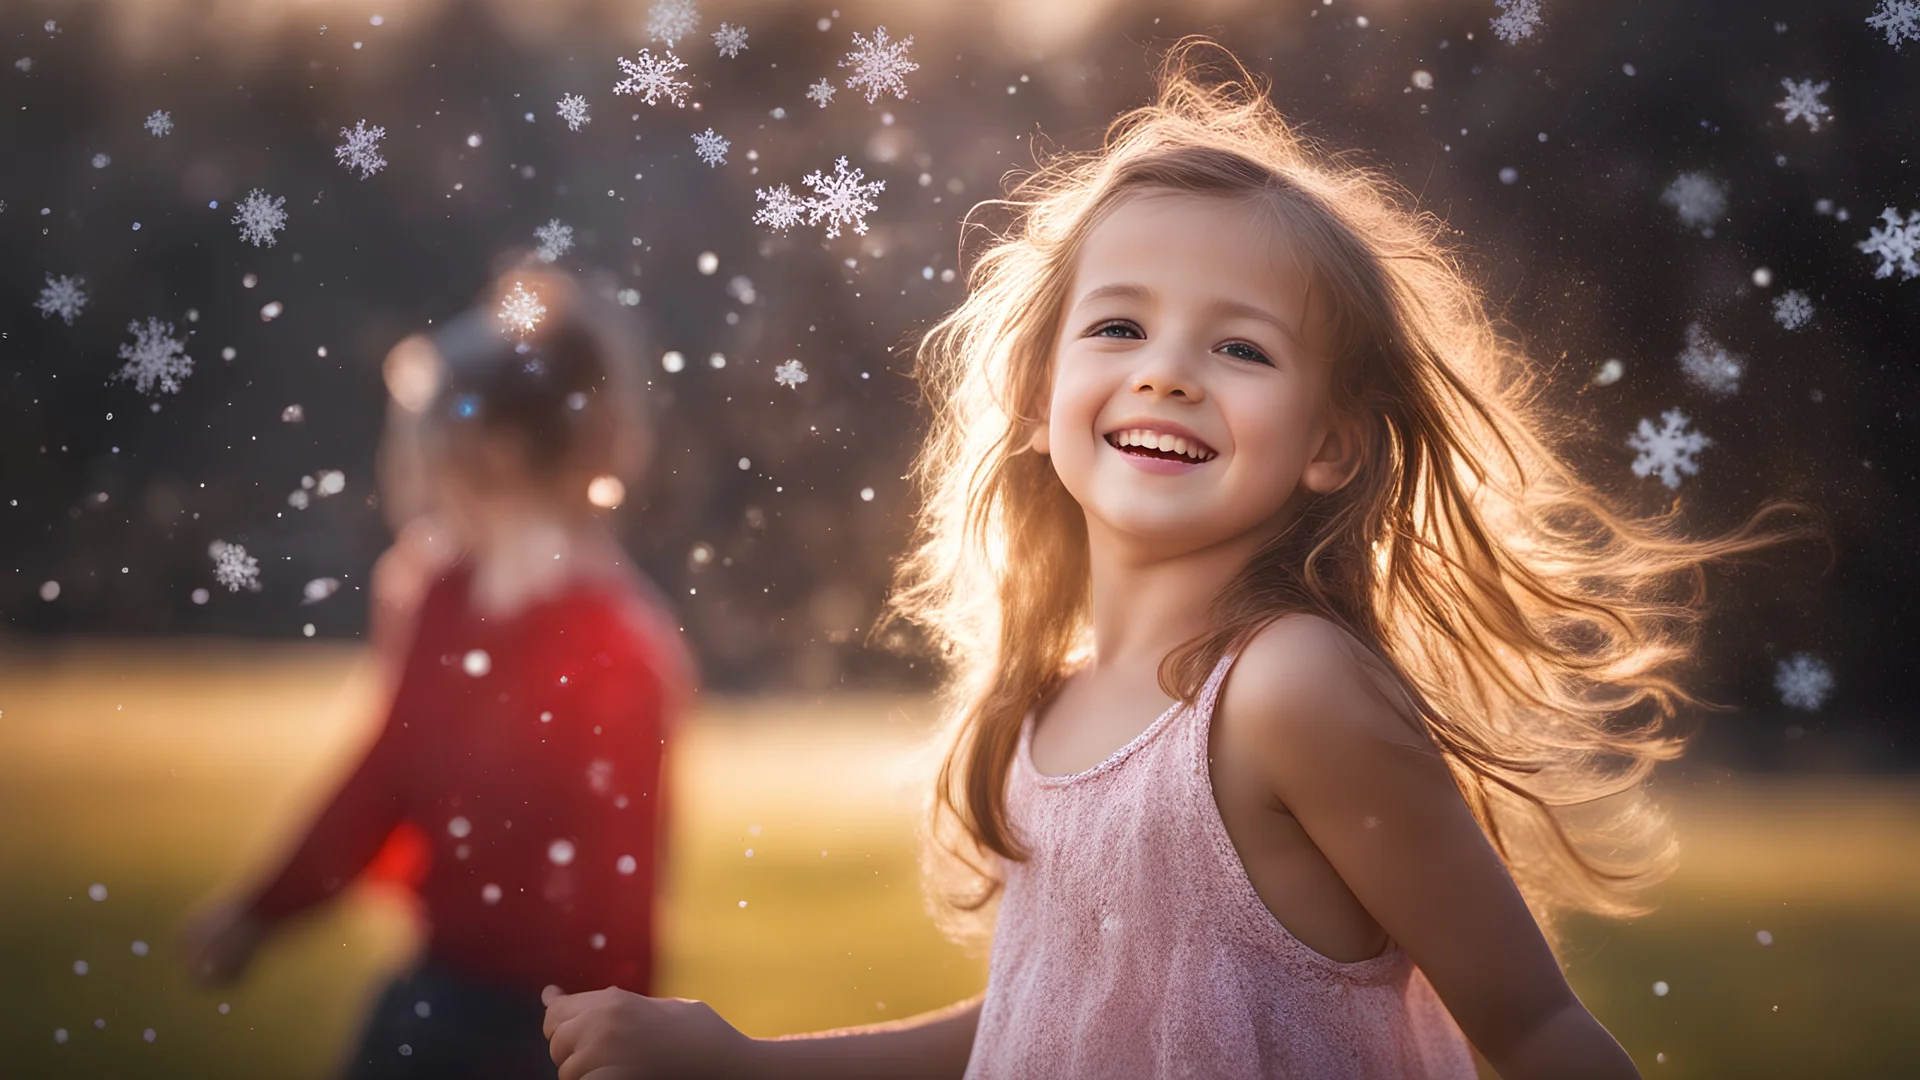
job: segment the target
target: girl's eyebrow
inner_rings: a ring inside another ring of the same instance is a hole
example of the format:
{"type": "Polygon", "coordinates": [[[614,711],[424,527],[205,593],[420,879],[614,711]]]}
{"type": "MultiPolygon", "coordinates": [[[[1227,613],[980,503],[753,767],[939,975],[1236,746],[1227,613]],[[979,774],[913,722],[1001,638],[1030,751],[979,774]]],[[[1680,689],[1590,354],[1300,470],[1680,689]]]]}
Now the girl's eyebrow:
{"type": "Polygon", "coordinates": [[[1082,295],[1076,302],[1076,306],[1098,300],[1110,298],[1116,298],[1150,302],[1155,299],[1155,295],[1151,289],[1141,284],[1121,282],[1103,285],[1095,288],[1082,295]]]}

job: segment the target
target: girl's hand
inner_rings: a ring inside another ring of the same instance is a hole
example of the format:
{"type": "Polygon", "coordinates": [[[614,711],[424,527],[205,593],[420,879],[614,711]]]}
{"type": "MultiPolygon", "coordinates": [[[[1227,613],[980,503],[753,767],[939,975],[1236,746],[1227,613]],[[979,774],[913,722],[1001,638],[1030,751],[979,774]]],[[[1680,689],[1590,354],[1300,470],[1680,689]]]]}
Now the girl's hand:
{"type": "Polygon", "coordinates": [[[183,951],[187,957],[191,975],[203,987],[212,988],[230,984],[240,976],[269,932],[270,926],[235,903],[224,903],[205,910],[191,920],[182,934],[183,951]]]}
{"type": "Polygon", "coordinates": [[[731,1077],[744,1075],[752,1041],[726,1022],[704,1002],[682,999],[645,997],[615,987],[569,995],[550,985],[541,998],[547,1007],[544,1029],[561,1080],[650,1080],[654,1078],[731,1077]]]}

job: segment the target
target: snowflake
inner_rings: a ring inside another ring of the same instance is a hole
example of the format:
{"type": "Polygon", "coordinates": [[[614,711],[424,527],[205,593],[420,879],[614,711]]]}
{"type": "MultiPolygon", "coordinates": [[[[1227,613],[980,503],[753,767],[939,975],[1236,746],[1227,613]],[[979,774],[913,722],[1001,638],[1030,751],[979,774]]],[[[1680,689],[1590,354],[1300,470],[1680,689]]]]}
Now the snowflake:
{"type": "Polygon", "coordinates": [[[1628,437],[1627,446],[1639,453],[1631,467],[1634,474],[1641,477],[1657,474],[1665,485],[1671,489],[1679,488],[1682,474],[1696,475],[1700,472],[1694,456],[1713,442],[1700,432],[1687,430],[1690,421],[1678,408],[1665,411],[1661,416],[1662,424],[1657,430],[1650,419],[1640,419],[1637,432],[1628,437]]]}
{"type": "Polygon", "coordinates": [[[794,194],[786,183],[772,189],[756,189],[756,199],[766,204],[754,213],[752,222],[783,232],[800,223],[808,208],[808,202],[794,194]]]}
{"type": "Polygon", "coordinates": [[[831,102],[837,90],[828,80],[823,78],[810,86],[806,94],[807,98],[816,102],[820,108],[824,108],[831,102]]]}
{"type": "Polygon", "coordinates": [[[73,324],[75,317],[84,310],[89,298],[84,288],[85,277],[71,277],[63,275],[57,279],[49,274],[35,306],[44,319],[58,315],[69,326],[73,324]]]}
{"type": "Polygon", "coordinates": [[[243,546],[216,539],[209,546],[208,551],[214,562],[214,575],[217,582],[233,593],[245,588],[251,591],[260,591],[258,560],[247,553],[243,546]]]}
{"type": "Polygon", "coordinates": [[[335,148],[335,158],[350,171],[359,171],[360,179],[364,180],[385,168],[387,161],[379,152],[379,143],[385,134],[384,128],[379,126],[368,128],[364,119],[357,122],[354,128],[339,130],[345,142],[335,148]]]}
{"type": "Polygon", "coordinates": [[[673,73],[684,69],[686,64],[667,50],[661,58],[655,59],[644,47],[633,62],[622,57],[616,58],[626,77],[614,86],[614,92],[620,94],[639,94],[648,105],[654,105],[661,96],[678,106],[684,107],[683,97],[690,83],[672,78],[673,73]]]}
{"type": "Polygon", "coordinates": [[[1920,41],[1920,0],[1882,0],[1880,7],[1865,20],[1869,26],[1886,34],[1888,42],[1898,50],[1903,41],[1920,41]]]}
{"type": "Polygon", "coordinates": [[[1496,7],[1500,8],[1502,13],[1490,21],[1496,36],[1511,44],[1532,36],[1542,23],[1541,0],[1495,0],[1496,7]]]}
{"type": "Polygon", "coordinates": [[[674,46],[680,38],[687,37],[694,33],[698,26],[698,11],[694,0],[657,0],[648,13],[647,33],[650,41],[663,41],[670,47],[674,46]]]}
{"type": "Polygon", "coordinates": [[[845,80],[848,89],[858,89],[864,85],[868,103],[873,104],[881,94],[891,91],[897,98],[904,99],[907,91],[902,77],[920,66],[907,58],[906,51],[914,41],[912,34],[898,42],[889,41],[885,26],[876,28],[871,42],[866,40],[857,32],[853,34],[854,49],[837,66],[854,68],[854,73],[845,80]]]}
{"type": "Polygon", "coordinates": [[[573,247],[573,229],[555,217],[546,224],[535,229],[534,235],[538,243],[536,255],[543,262],[552,263],[573,247]]]}
{"type": "Polygon", "coordinates": [[[1745,366],[1743,358],[1732,353],[1710,337],[1701,323],[1693,322],[1686,329],[1687,345],[1676,358],[1684,376],[1701,389],[1718,396],[1726,396],[1736,392],[1745,366]]]}
{"type": "Polygon", "coordinates": [[[589,106],[583,95],[564,94],[557,107],[557,115],[566,121],[570,130],[576,132],[590,123],[589,106]]]}
{"type": "Polygon", "coordinates": [[[134,335],[134,342],[120,346],[116,355],[127,363],[116,373],[116,378],[133,382],[140,393],[152,393],[155,387],[166,393],[177,393],[181,387],[181,381],[193,371],[193,360],[185,354],[185,340],[173,338],[174,326],[157,318],[148,318],[145,323],[130,322],[127,329],[134,335]]]}
{"type": "Polygon", "coordinates": [[[1876,279],[1890,277],[1898,269],[1904,281],[1920,275],[1920,210],[1904,217],[1891,206],[1882,211],[1883,227],[1872,228],[1868,241],[1857,243],[1856,248],[1883,260],[1875,272],[1876,279]]]}
{"type": "Polygon", "coordinates": [[[842,156],[836,160],[834,177],[826,177],[818,170],[803,178],[803,182],[819,195],[807,200],[810,225],[818,225],[823,217],[827,222],[826,235],[830,238],[839,237],[841,225],[851,223],[856,233],[863,235],[868,231],[863,215],[878,209],[870,197],[885,189],[884,181],[864,182],[863,170],[849,169],[846,157],[842,156]]]}
{"type": "Polygon", "coordinates": [[[731,25],[722,21],[718,30],[711,35],[717,49],[720,54],[728,58],[736,58],[739,52],[748,48],[748,34],[744,27],[731,25]]]}
{"type": "Polygon", "coordinates": [[[725,163],[730,142],[716,133],[710,126],[705,132],[696,133],[692,136],[696,149],[696,154],[702,162],[714,167],[725,163]]]}
{"type": "Polygon", "coordinates": [[[1817,131],[1823,122],[1821,118],[1830,112],[1830,108],[1819,100],[1819,96],[1830,88],[1831,83],[1824,81],[1816,85],[1810,80],[1797,81],[1784,77],[1780,82],[1787,92],[1786,98],[1775,106],[1786,112],[1785,123],[1790,124],[1797,119],[1805,119],[1810,130],[1817,131]]]}
{"type": "Polygon", "coordinates": [[[548,309],[539,302],[537,294],[527,290],[521,282],[516,281],[513,288],[503,300],[498,315],[505,331],[516,332],[523,337],[531,333],[539,324],[548,309]]]}
{"type": "Polygon", "coordinates": [[[1809,711],[1818,710],[1833,689],[1834,678],[1827,664],[1808,653],[1800,652],[1779,663],[1776,670],[1774,685],[1784,705],[1809,711]]]}
{"type": "Polygon", "coordinates": [[[1687,172],[1679,175],[1661,196],[1661,201],[1673,207],[1683,225],[1700,228],[1705,236],[1712,237],[1714,225],[1724,215],[1727,205],[1726,189],[1721,183],[1705,173],[1687,172]]]}
{"type": "Polygon", "coordinates": [[[164,137],[172,131],[174,125],[169,112],[162,110],[156,110],[145,119],[143,126],[153,137],[164,137]]]}
{"type": "Polygon", "coordinates": [[[237,212],[231,223],[240,226],[240,238],[256,246],[274,246],[276,242],[275,232],[284,230],[288,215],[283,208],[286,200],[269,196],[264,190],[255,188],[237,205],[237,212]]]}
{"type": "Polygon", "coordinates": [[[1789,331],[1802,328],[1812,320],[1815,310],[1808,296],[1802,291],[1794,290],[1786,293],[1777,298],[1772,305],[1773,317],[1778,324],[1789,331]]]}
{"type": "Polygon", "coordinates": [[[798,385],[807,381],[809,376],[800,361],[796,359],[790,359],[775,367],[775,381],[779,385],[797,389],[798,385]]]}

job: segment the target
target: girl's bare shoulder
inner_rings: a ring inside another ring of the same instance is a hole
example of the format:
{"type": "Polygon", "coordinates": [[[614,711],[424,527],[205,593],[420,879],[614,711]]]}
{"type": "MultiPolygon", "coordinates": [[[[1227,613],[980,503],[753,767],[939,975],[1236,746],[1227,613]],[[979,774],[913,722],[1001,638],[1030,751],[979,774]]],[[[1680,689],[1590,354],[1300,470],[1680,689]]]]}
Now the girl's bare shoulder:
{"type": "Polygon", "coordinates": [[[1259,630],[1241,651],[1221,692],[1220,708],[1242,747],[1267,752],[1282,760],[1302,760],[1302,744],[1347,744],[1355,746],[1430,746],[1400,680],[1383,660],[1346,629],[1325,617],[1295,613],[1276,620],[1259,630]]]}

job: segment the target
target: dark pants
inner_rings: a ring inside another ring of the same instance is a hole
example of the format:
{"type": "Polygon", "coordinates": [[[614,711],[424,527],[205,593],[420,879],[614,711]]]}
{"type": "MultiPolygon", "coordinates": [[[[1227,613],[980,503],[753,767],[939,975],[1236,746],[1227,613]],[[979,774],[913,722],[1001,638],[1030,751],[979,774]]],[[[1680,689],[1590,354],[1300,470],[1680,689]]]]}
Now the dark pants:
{"type": "Polygon", "coordinates": [[[416,970],[393,981],[380,996],[367,1023],[361,1044],[345,1071],[346,1080],[550,1080],[557,1077],[542,1030],[544,1010],[536,994],[484,984],[428,961],[416,970]]]}

